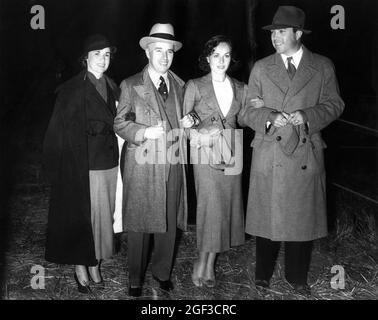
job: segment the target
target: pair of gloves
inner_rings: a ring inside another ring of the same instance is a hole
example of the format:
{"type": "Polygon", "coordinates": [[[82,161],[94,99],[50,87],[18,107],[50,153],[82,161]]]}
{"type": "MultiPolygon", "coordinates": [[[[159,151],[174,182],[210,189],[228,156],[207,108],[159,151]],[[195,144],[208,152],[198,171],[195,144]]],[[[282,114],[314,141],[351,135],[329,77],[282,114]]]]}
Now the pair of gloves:
{"type": "MultiPolygon", "coordinates": [[[[163,121],[159,120],[157,125],[148,127],[145,129],[144,138],[147,139],[158,139],[163,135],[165,131],[163,125],[163,121]]],[[[194,113],[189,113],[179,120],[182,128],[187,129],[196,126],[200,123],[200,120],[198,116],[194,113]]]]}
{"type": "Polygon", "coordinates": [[[199,148],[203,146],[212,147],[217,140],[220,136],[222,132],[218,127],[211,127],[207,129],[204,128],[198,131],[196,130],[191,130],[190,135],[190,145],[193,147],[199,148]]]}

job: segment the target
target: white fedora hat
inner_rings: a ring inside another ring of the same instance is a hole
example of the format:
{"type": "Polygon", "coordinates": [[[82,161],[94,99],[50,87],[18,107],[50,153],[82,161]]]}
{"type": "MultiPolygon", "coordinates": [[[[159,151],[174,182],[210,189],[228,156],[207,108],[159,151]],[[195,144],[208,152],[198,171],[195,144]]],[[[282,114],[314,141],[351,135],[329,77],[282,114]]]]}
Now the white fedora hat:
{"type": "Polygon", "coordinates": [[[157,23],[153,25],[150,31],[149,36],[143,37],[139,42],[140,46],[144,49],[146,49],[149,43],[158,42],[172,43],[174,47],[175,52],[179,50],[182,46],[181,42],[175,40],[174,35],[174,29],[172,25],[168,23],[165,24],[157,23]]]}

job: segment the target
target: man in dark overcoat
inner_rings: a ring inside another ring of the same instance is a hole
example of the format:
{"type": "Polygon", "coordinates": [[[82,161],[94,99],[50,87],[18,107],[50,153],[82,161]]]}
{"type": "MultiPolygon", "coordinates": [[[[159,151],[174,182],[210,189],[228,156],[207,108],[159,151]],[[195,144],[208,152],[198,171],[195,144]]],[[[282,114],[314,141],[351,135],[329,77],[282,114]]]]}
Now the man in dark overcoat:
{"type": "Polygon", "coordinates": [[[325,173],[323,155],[324,144],[320,131],[340,116],[344,108],[344,103],[339,94],[338,85],[333,64],[328,58],[311,52],[301,42],[302,35],[311,31],[304,29],[305,14],[301,9],[291,6],[280,6],[276,12],[272,24],[263,28],[271,31],[271,40],[276,53],[256,62],[250,74],[248,89],[249,106],[242,112],[240,122],[256,131],[252,144],[253,150],[246,221],[246,232],[256,236],[256,285],[268,287],[274,268],[281,242],[285,242],[285,278],[297,290],[306,294],[310,293],[307,277],[311,256],[313,240],[327,236],[325,173]]]}
{"type": "Polygon", "coordinates": [[[183,81],[169,69],[173,60],[174,53],[180,49],[182,44],[174,39],[173,25],[156,23],[152,28],[149,36],[142,38],[139,43],[148,58],[148,64],[141,72],[126,79],[121,84],[121,94],[114,125],[115,132],[128,143],[125,156],[123,179],[123,230],[128,232],[128,247],[129,295],[137,297],[141,295],[151,235],[153,235],[154,247],[152,258],[152,275],[163,290],[168,291],[173,288],[170,276],[172,266],[177,226],[185,230],[187,217],[186,180],[183,160],[186,156],[184,139],[178,134],[173,136],[171,132],[179,132],[180,121],[182,117],[183,81]]]}

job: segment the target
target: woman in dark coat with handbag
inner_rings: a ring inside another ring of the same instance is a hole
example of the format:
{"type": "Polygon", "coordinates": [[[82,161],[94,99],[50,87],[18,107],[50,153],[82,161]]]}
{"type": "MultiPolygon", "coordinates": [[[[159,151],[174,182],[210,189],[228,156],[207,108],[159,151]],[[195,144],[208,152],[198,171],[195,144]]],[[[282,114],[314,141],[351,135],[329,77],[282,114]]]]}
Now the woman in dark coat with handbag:
{"type": "Polygon", "coordinates": [[[92,35],[85,40],[82,61],[86,69],[59,87],[55,106],[45,136],[43,149],[45,166],[51,185],[51,195],[47,229],[46,260],[57,263],[75,265],[74,277],[81,293],[90,293],[89,279],[100,289],[104,285],[99,268],[101,260],[109,258],[113,255],[113,215],[114,211],[118,164],[118,148],[117,139],[113,130],[113,123],[116,112],[116,102],[118,98],[118,89],[114,82],[104,74],[109,66],[111,56],[116,50],[103,35],[92,35]]]}
{"type": "Polygon", "coordinates": [[[196,225],[197,233],[197,247],[199,251],[199,259],[193,264],[192,282],[197,286],[203,286],[212,287],[216,285],[214,266],[217,253],[225,251],[231,247],[244,243],[244,214],[243,210],[241,173],[242,167],[242,134],[237,130],[237,121],[238,115],[245,103],[247,90],[246,85],[230,77],[226,73],[232,61],[232,45],[229,39],[222,35],[212,37],[205,45],[200,61],[201,69],[210,73],[203,77],[191,80],[187,82],[184,98],[184,113],[196,118],[198,123],[197,128],[189,130],[191,148],[190,153],[193,167],[197,200],[196,225]]]}

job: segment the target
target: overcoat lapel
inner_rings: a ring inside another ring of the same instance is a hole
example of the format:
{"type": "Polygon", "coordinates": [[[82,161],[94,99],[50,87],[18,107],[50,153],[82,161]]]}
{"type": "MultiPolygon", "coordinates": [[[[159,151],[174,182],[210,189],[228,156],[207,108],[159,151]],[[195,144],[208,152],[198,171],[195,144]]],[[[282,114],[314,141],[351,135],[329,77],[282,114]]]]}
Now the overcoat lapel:
{"type": "Polygon", "coordinates": [[[173,75],[172,77],[170,73],[168,73],[169,77],[171,92],[171,94],[174,94],[175,103],[177,119],[179,120],[180,119],[183,117],[182,110],[182,96],[180,87],[179,87],[177,82],[175,81],[173,75]]]}
{"type": "Polygon", "coordinates": [[[291,97],[295,96],[300,90],[306,86],[306,85],[312,78],[317,71],[312,65],[312,53],[307,49],[303,45],[303,53],[302,58],[299,65],[294,77],[291,83],[288,91],[285,97],[283,104],[283,108],[285,108],[289,101],[291,97]]]}
{"type": "Polygon", "coordinates": [[[106,106],[107,104],[108,110],[111,112],[113,119],[116,115],[116,106],[115,102],[116,100],[115,98],[112,90],[108,83],[107,84],[107,101],[106,106]]]}
{"type": "Polygon", "coordinates": [[[160,116],[159,108],[157,99],[156,98],[154,91],[155,89],[153,84],[148,74],[147,67],[143,71],[141,84],[139,85],[134,86],[134,88],[138,95],[145,101],[146,105],[149,109],[155,113],[160,116]]]}
{"type": "Polygon", "coordinates": [[[208,106],[211,109],[219,113],[222,118],[230,117],[236,114],[239,110],[238,106],[239,100],[237,94],[238,91],[235,83],[232,79],[228,77],[232,86],[233,93],[233,97],[231,106],[229,111],[225,117],[219,106],[215,93],[211,78],[211,74],[210,73],[202,78],[202,85],[198,87],[201,96],[208,106]]]}
{"type": "Polygon", "coordinates": [[[271,63],[267,65],[267,76],[281,91],[285,98],[287,94],[290,86],[291,85],[291,81],[289,77],[283,61],[280,55],[276,53],[273,57],[273,58],[271,63]]]}
{"type": "Polygon", "coordinates": [[[201,79],[203,85],[199,86],[198,88],[201,96],[208,106],[209,108],[222,114],[222,113],[215,95],[215,92],[213,87],[211,78],[211,74],[209,73],[201,79]]]}
{"type": "Polygon", "coordinates": [[[96,99],[98,104],[102,104],[107,111],[110,115],[111,117],[115,117],[116,113],[116,110],[114,104],[114,97],[112,91],[112,90],[109,85],[107,80],[106,79],[107,97],[107,101],[105,101],[98,91],[97,91],[95,87],[88,77],[87,78],[86,74],[84,79],[86,84],[89,95],[96,99]]]}
{"type": "Polygon", "coordinates": [[[230,118],[237,114],[239,112],[240,108],[241,99],[240,95],[243,91],[243,87],[242,87],[231,79],[232,78],[229,78],[232,86],[233,92],[233,98],[231,106],[229,111],[226,116],[226,118],[230,118]]]}
{"type": "Polygon", "coordinates": [[[273,56],[271,63],[267,65],[267,77],[280,89],[284,96],[281,110],[284,110],[290,99],[298,93],[312,78],[317,71],[313,66],[312,61],[312,54],[307,48],[303,46],[303,55],[297,70],[293,79],[291,81],[290,79],[281,56],[277,53],[273,56]]]}

